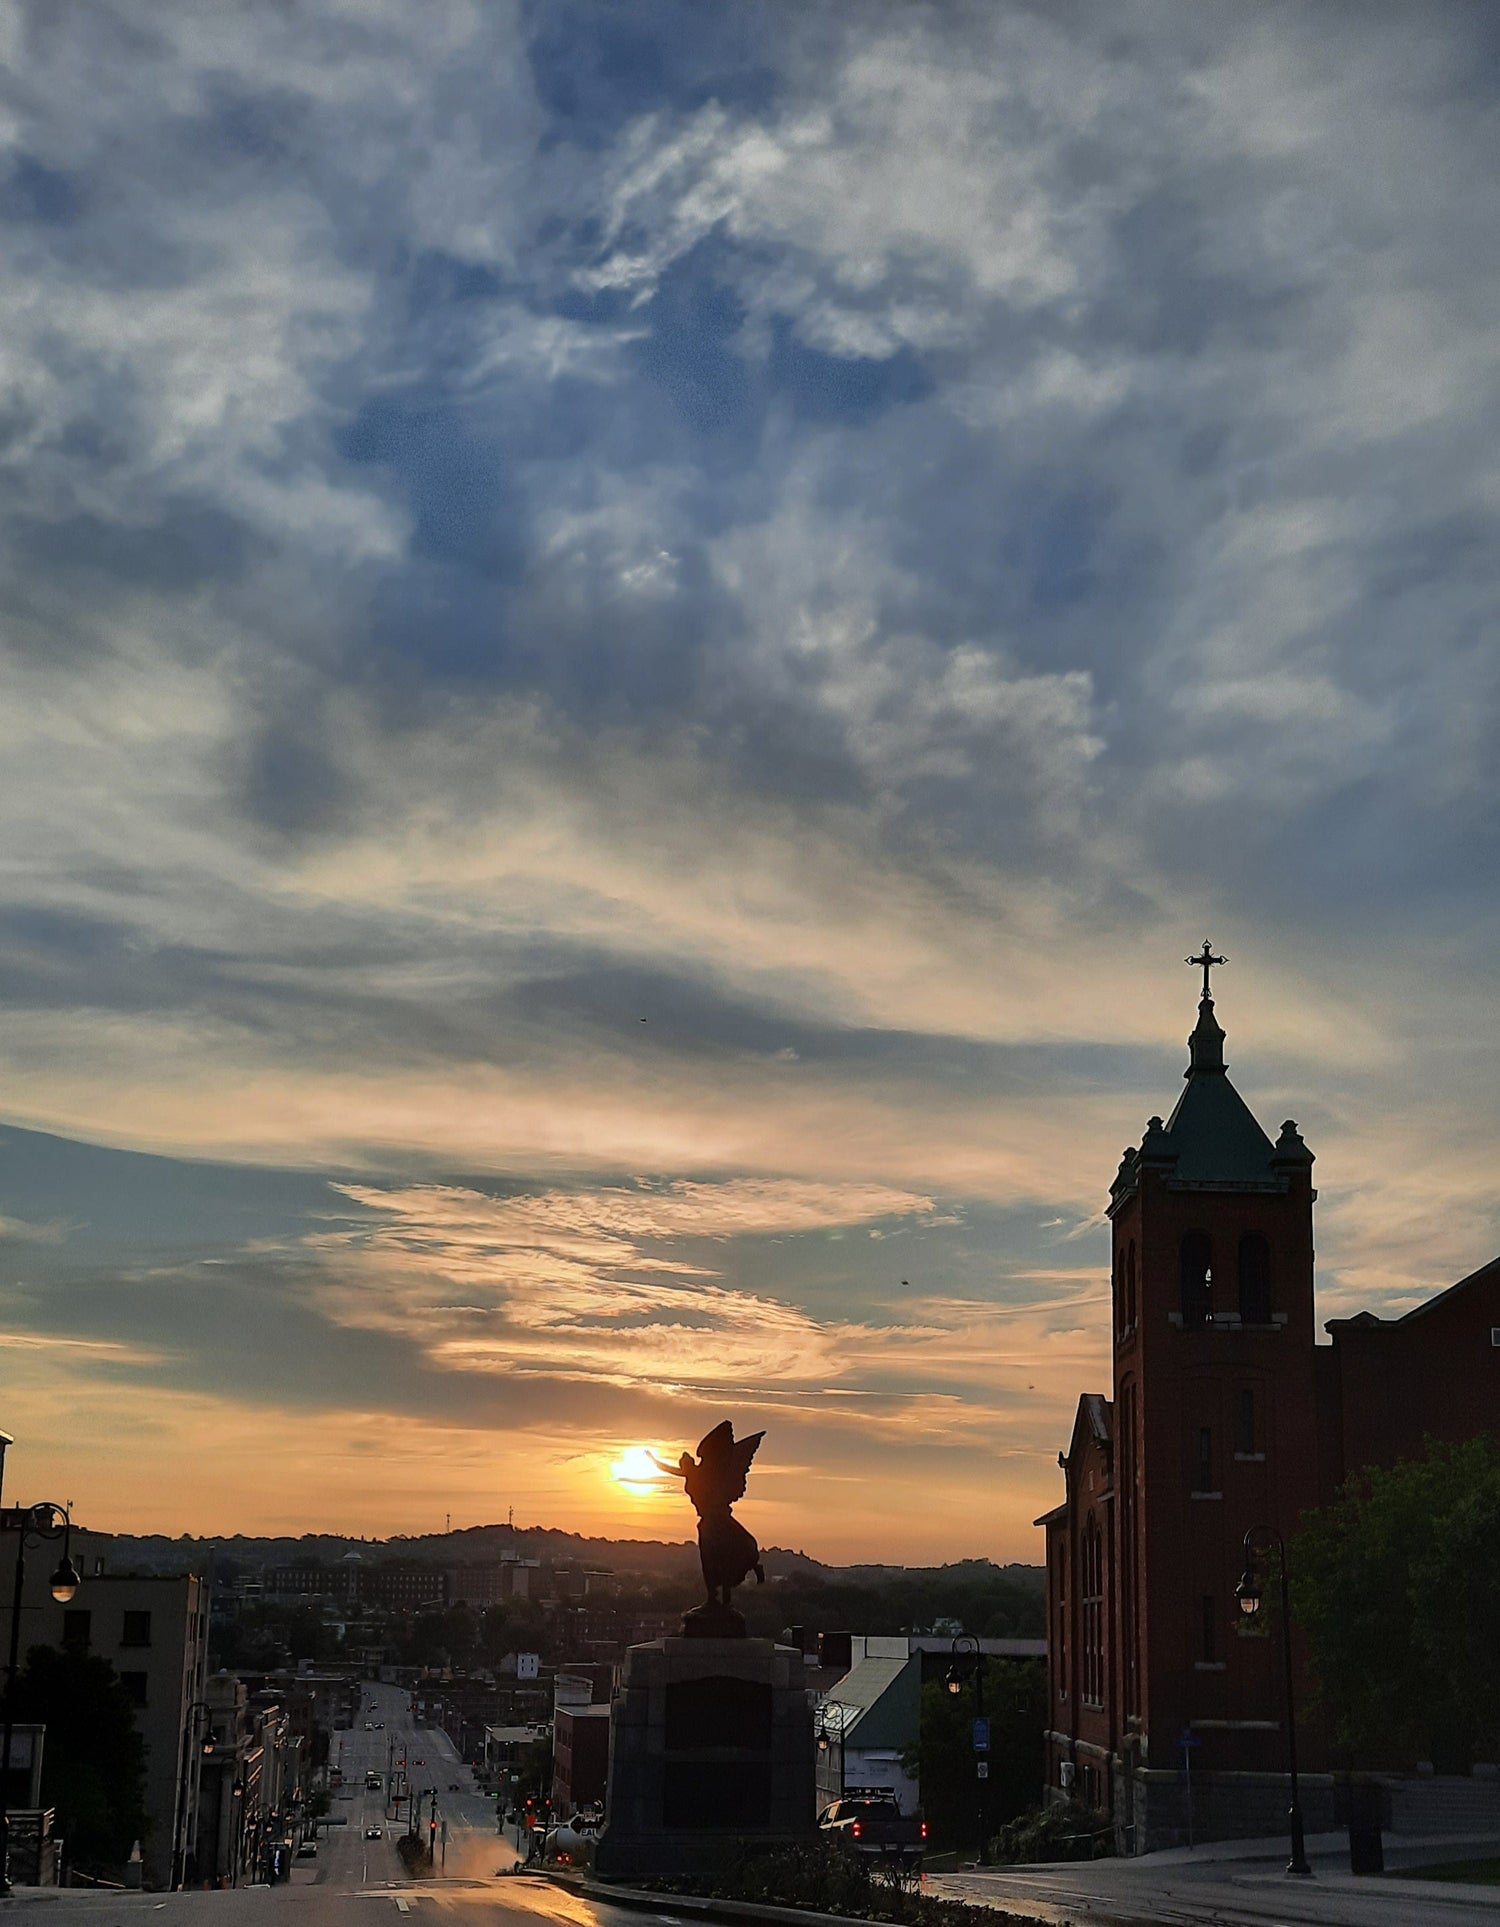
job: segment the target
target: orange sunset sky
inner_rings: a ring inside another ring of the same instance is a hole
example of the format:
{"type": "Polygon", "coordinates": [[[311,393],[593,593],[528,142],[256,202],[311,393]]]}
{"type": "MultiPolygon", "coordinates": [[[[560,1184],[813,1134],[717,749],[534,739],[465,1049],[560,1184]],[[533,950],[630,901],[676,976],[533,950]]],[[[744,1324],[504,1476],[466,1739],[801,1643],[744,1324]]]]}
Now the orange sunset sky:
{"type": "Polygon", "coordinates": [[[687,5],[139,7],[22,10],[11,33],[0,249],[0,1426],[15,1435],[6,1498],[57,1497],[101,1530],[396,1533],[501,1520],[685,1539],[693,1518],[677,1488],[632,1490],[610,1471],[631,1447],[676,1454],[722,1418],[767,1434],[742,1511],[758,1538],[834,1560],[1034,1559],[1078,1392],[1108,1388],[1105,1195],[1122,1147],[1176,1099],[1197,990],[1181,959],[1212,937],[1231,1076],[1268,1128],[1294,1116],[1317,1157],[1320,1315],[1403,1308],[1500,1250],[1498,388],[1493,323],[1500,159],[1484,10],[687,5]]]}

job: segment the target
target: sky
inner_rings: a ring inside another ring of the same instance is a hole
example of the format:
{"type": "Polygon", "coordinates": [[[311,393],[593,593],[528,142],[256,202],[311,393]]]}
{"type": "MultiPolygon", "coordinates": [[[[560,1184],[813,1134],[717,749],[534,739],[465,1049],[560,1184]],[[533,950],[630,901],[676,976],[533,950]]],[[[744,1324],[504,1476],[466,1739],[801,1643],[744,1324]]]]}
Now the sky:
{"type": "Polygon", "coordinates": [[[1211,937],[1232,1076],[1266,1126],[1295,1116],[1317,1158],[1319,1317],[1403,1310],[1500,1251],[1500,1074],[1496,1045],[1500,752],[1500,17],[1484,4],[1354,5],[686,0],[256,0],[231,8],[20,0],[0,26],[0,1422],[14,1436],[6,1497],[56,1496],[99,1530],[414,1532],[504,1518],[631,1536],[689,1536],[681,1491],[630,1492],[609,1470],[632,1445],[675,1454],[724,1417],[766,1435],[741,1514],[760,1539],[835,1560],[1035,1559],[1078,1393],[1108,1387],[1106,1194],[1122,1148],[1175,1100],[1197,991],[1181,960],[1211,937]]]}

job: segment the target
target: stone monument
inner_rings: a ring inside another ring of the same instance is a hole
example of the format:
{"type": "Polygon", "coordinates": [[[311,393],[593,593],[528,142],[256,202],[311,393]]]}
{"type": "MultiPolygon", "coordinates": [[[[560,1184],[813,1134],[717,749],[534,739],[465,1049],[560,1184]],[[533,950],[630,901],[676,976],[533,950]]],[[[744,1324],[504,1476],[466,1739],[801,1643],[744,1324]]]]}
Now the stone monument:
{"type": "Polygon", "coordinates": [[[662,1469],[682,1478],[699,1518],[699,1547],[707,1600],[683,1618],[683,1632],[628,1649],[611,1707],[606,1823],[595,1852],[595,1873],[608,1880],[709,1872],[724,1863],[744,1844],[789,1842],[813,1832],[814,1766],[811,1721],[800,1651],[748,1637],[744,1620],[731,1604],[731,1591],[753,1571],[759,1583],[764,1577],[756,1540],[731,1514],[732,1503],[743,1495],[749,1466],[763,1433],[737,1442],[727,1421],[701,1440],[696,1463],[689,1453],[662,1469]]]}

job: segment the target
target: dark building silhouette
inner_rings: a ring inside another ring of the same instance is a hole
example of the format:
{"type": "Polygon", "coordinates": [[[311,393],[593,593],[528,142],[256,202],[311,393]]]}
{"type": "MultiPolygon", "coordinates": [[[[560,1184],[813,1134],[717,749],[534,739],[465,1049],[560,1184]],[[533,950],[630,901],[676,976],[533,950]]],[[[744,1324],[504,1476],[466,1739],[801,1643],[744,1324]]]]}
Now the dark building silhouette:
{"type": "MultiPolygon", "coordinates": [[[[1273,1143],[1229,1080],[1212,998],[1205,990],[1192,1036],[1185,1088],[1169,1119],[1151,1118],[1139,1148],[1127,1148],[1111,1189],[1113,1397],[1085,1393],[1064,1455],[1065,1501],[1046,1516],[1050,1670],[1049,1792],[1068,1790],[1113,1814],[1122,1848],[1139,1851],[1185,1839],[1190,1764],[1197,1838],[1276,1833],[1287,1806],[1279,1642],[1238,1614],[1234,1597],[1247,1527],[1265,1525],[1291,1536],[1305,1510],[1326,1501],[1349,1472],[1419,1453],[1427,1436],[1460,1439],[1500,1426],[1500,1259],[1404,1317],[1383,1321],[1366,1312],[1328,1325],[1332,1345],[1315,1344],[1312,1155],[1289,1120],[1273,1143]]],[[[1302,1748],[1310,1769],[1327,1765],[1311,1727],[1302,1748]]],[[[1330,1790],[1313,1785],[1308,1826],[1318,1820],[1330,1790]]]]}

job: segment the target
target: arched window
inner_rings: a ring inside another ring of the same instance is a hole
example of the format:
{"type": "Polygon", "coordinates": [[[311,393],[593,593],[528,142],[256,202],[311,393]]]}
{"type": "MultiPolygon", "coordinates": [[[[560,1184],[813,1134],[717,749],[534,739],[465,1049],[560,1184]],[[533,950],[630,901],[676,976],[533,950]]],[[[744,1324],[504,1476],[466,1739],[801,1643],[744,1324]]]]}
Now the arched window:
{"type": "Polygon", "coordinates": [[[1133,1239],[1128,1245],[1125,1264],[1125,1296],[1127,1327],[1133,1329],[1137,1322],[1136,1263],[1136,1251],[1133,1239]]]}
{"type": "Polygon", "coordinates": [[[1187,1329],[1198,1329],[1212,1318],[1212,1245],[1207,1233],[1194,1231],[1184,1236],[1180,1251],[1180,1306],[1183,1325],[1187,1329]]]}
{"type": "Polygon", "coordinates": [[[1241,1238],[1238,1251],[1238,1276],[1239,1310],[1242,1323],[1248,1325],[1266,1325],[1271,1322],[1270,1257],[1267,1241],[1261,1234],[1252,1232],[1241,1238]]]}

